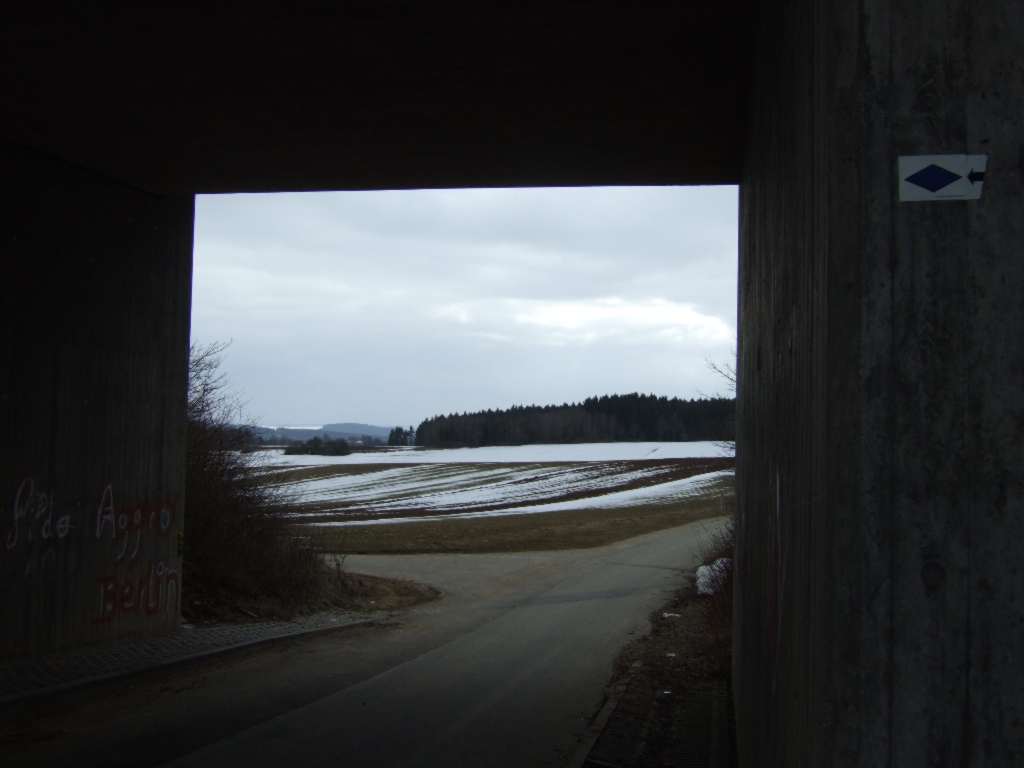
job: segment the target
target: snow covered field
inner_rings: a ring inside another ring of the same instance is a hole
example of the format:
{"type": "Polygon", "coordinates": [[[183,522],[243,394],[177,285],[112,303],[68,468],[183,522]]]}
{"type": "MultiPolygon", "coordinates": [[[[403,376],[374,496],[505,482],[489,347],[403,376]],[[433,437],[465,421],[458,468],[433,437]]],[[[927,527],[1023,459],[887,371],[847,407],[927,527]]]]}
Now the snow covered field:
{"type": "Polygon", "coordinates": [[[530,504],[477,511],[452,511],[445,514],[434,514],[398,517],[383,517],[360,520],[314,520],[310,524],[320,526],[346,526],[401,523],[427,520],[476,518],[531,514],[571,510],[625,508],[652,505],[668,505],[707,491],[725,478],[733,474],[733,470],[721,470],[713,472],[704,473],[680,480],[672,481],[607,493],[601,493],[563,501],[530,504]]]}
{"type": "Polygon", "coordinates": [[[523,446],[424,451],[408,449],[337,457],[283,456],[279,450],[259,456],[265,482],[280,491],[293,511],[289,515],[297,522],[321,526],[343,526],[542,513],[576,509],[597,509],[666,506],[717,487],[732,473],[731,461],[715,443],[613,443],[601,444],[523,446]]]}

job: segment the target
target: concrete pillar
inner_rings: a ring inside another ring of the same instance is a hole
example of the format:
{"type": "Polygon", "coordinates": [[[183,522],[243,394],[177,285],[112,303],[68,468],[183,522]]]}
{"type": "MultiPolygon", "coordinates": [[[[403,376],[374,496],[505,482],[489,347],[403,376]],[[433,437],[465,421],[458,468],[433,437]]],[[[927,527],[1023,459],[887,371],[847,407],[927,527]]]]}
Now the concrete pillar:
{"type": "Polygon", "coordinates": [[[1,150],[8,206],[2,239],[6,289],[0,317],[0,425],[0,656],[45,651],[95,640],[164,631],[177,625],[180,605],[186,372],[189,332],[193,202],[191,197],[160,197],[128,187],[28,151],[8,147],[1,150]]]}
{"type": "Polygon", "coordinates": [[[1004,766],[1024,764],[1024,256],[1024,11],[1015,0],[824,1],[762,4],[741,204],[737,585],[734,671],[740,757],[743,766],[1004,766]],[[991,156],[981,201],[898,203],[898,155],[978,152],[991,156]]]}

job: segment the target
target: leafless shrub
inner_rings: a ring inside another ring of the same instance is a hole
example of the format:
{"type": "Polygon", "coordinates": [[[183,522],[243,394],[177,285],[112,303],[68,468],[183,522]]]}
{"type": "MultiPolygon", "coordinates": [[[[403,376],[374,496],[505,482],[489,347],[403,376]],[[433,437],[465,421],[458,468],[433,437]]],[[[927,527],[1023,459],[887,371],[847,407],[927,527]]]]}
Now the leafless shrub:
{"type": "Polygon", "coordinates": [[[315,597],[320,583],[319,556],[306,540],[292,536],[278,514],[282,500],[254,479],[254,468],[251,457],[243,452],[250,437],[246,429],[238,427],[242,406],[229,390],[226,378],[220,367],[226,343],[219,343],[192,347],[190,351],[184,569],[184,603],[187,612],[192,595],[214,592],[256,598],[263,596],[292,600],[315,597]]]}

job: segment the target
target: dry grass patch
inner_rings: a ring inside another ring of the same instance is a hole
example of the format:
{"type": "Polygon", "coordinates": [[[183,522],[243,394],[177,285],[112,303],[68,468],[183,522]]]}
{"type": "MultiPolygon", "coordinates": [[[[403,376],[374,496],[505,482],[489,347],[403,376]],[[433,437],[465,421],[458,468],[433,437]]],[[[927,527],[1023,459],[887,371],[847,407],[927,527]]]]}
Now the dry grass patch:
{"type": "Polygon", "coordinates": [[[317,571],[314,588],[300,595],[283,598],[278,594],[258,593],[241,593],[236,589],[219,585],[197,585],[190,594],[190,599],[182,605],[184,620],[195,623],[242,623],[271,620],[286,620],[320,611],[372,611],[401,609],[439,598],[441,593],[431,586],[406,580],[385,578],[349,572],[343,568],[343,557],[340,562],[315,556],[317,571]]]}
{"type": "Polygon", "coordinates": [[[324,552],[379,554],[513,552],[597,547],[643,534],[729,513],[732,479],[724,478],[699,495],[669,504],[609,509],[574,510],[528,514],[330,528],[305,528],[324,552]]]}
{"type": "Polygon", "coordinates": [[[342,570],[336,574],[338,591],[345,596],[345,608],[356,610],[394,610],[406,608],[441,597],[441,592],[429,585],[402,579],[393,579],[350,572],[342,570]]]}

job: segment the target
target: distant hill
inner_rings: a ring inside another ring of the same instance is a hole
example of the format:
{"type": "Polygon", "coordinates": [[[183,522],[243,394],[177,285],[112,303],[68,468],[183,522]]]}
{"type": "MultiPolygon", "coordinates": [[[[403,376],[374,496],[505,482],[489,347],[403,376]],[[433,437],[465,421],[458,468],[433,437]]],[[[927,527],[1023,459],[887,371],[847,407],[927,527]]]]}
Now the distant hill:
{"type": "Polygon", "coordinates": [[[292,427],[271,427],[263,426],[247,427],[256,437],[260,441],[264,443],[285,442],[304,442],[317,437],[322,438],[342,438],[356,444],[368,437],[373,441],[386,442],[392,428],[360,423],[335,423],[316,428],[292,427]]]}
{"type": "Polygon", "coordinates": [[[359,423],[333,423],[323,425],[322,430],[327,433],[343,435],[349,435],[360,436],[365,435],[386,440],[392,428],[359,423]]]}

